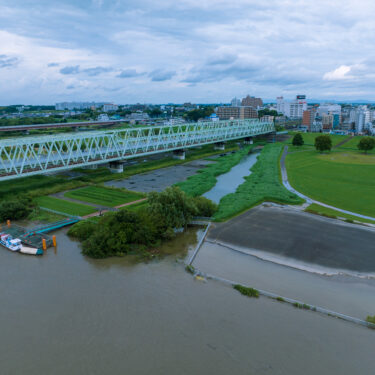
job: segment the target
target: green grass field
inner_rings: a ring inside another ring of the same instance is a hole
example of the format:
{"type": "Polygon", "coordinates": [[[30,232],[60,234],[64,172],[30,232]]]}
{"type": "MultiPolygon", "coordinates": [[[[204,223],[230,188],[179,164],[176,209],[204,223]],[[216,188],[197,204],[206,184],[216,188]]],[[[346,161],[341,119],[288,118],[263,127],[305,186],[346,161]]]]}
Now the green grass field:
{"type": "Polygon", "coordinates": [[[71,215],[78,216],[84,216],[92,213],[96,211],[95,207],[88,206],[83,204],[75,203],[52,197],[46,196],[35,198],[39,206],[53,210],[71,215]]]}
{"type": "MultiPolygon", "coordinates": [[[[356,136],[354,137],[353,137],[347,142],[338,148],[339,149],[343,151],[347,149],[348,150],[356,150],[359,152],[363,153],[363,151],[359,151],[357,146],[359,142],[362,137],[360,136],[356,136]]],[[[374,149],[370,151],[368,152],[374,154],[375,154],[375,149],[374,149]]]]}
{"type": "Polygon", "coordinates": [[[127,203],[144,198],[146,196],[140,193],[128,191],[124,191],[116,189],[96,186],[89,186],[74,190],[70,191],[64,194],[63,196],[87,202],[97,204],[110,207],[114,207],[123,204],[127,203]]]}
{"type": "Polygon", "coordinates": [[[330,158],[335,157],[335,153],[328,154],[323,158],[317,151],[306,151],[304,152],[296,152],[288,155],[286,159],[286,165],[288,173],[288,177],[291,184],[296,190],[314,199],[339,208],[348,210],[353,212],[375,217],[375,165],[367,164],[353,164],[342,162],[336,162],[330,158]]]}
{"type": "MultiPolygon", "coordinates": [[[[293,132],[290,133],[291,137],[287,140],[284,143],[288,145],[290,149],[290,151],[296,150],[309,149],[314,147],[315,138],[320,135],[323,135],[320,133],[301,133],[302,136],[304,141],[304,146],[292,146],[292,144],[293,136],[297,133],[293,132]]],[[[332,145],[333,147],[340,143],[349,138],[349,136],[341,135],[330,135],[332,141],[332,145]]]]}
{"type": "Polygon", "coordinates": [[[305,210],[305,211],[315,213],[321,215],[330,217],[343,218],[348,220],[357,221],[365,223],[368,223],[375,224],[375,221],[363,219],[355,216],[343,213],[339,211],[328,208],[314,203],[314,204],[309,205],[305,210]]]}

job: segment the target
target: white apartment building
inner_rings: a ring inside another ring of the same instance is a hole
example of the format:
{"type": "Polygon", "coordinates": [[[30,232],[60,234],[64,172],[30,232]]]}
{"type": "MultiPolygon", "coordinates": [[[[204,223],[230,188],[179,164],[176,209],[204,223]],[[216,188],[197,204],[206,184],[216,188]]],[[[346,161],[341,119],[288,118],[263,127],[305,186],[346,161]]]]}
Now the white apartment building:
{"type": "Polygon", "coordinates": [[[320,104],[320,105],[317,110],[318,114],[321,116],[324,114],[336,114],[341,115],[341,109],[342,111],[341,105],[335,104],[320,104]]]}
{"type": "Polygon", "coordinates": [[[112,103],[105,103],[107,104],[103,104],[103,108],[102,108],[104,112],[113,112],[118,110],[118,106],[112,103]]]}
{"type": "Polygon", "coordinates": [[[287,117],[292,118],[302,118],[303,116],[303,112],[307,110],[307,103],[305,99],[305,95],[297,95],[296,99],[291,101],[287,101],[281,96],[282,97],[277,97],[277,112],[282,114],[287,117]]]}

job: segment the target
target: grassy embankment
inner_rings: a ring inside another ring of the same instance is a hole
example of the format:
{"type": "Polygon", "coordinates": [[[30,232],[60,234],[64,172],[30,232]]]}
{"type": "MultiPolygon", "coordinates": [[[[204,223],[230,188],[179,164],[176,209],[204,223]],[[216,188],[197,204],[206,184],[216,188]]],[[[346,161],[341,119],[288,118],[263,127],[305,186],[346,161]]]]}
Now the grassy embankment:
{"type": "MultiPolygon", "coordinates": [[[[294,132],[290,132],[291,137],[285,141],[284,140],[284,144],[288,145],[289,149],[289,152],[315,149],[314,146],[315,138],[320,135],[322,135],[322,133],[301,133],[304,141],[304,145],[302,146],[293,146],[292,143],[293,138],[294,134],[297,134],[294,132]]],[[[350,136],[342,135],[330,135],[330,137],[332,141],[332,146],[334,147],[340,143],[350,138],[350,136]]]]}
{"type": "Polygon", "coordinates": [[[36,198],[37,203],[41,206],[55,211],[65,213],[69,215],[78,216],[84,216],[98,211],[93,207],[82,204],[71,202],[56,198],[47,196],[46,196],[36,198]]]}
{"type": "Polygon", "coordinates": [[[322,206],[314,203],[309,206],[304,210],[307,212],[313,213],[315,214],[332,218],[342,218],[346,220],[344,221],[350,222],[357,221],[359,222],[375,224],[375,220],[371,220],[363,219],[359,217],[343,213],[339,211],[322,206]]]}
{"type": "Polygon", "coordinates": [[[348,156],[348,162],[340,151],[341,147],[329,154],[322,155],[315,151],[296,152],[288,155],[286,159],[286,164],[289,180],[292,186],[298,191],[318,201],[343,209],[369,216],[375,217],[375,163],[368,163],[374,156],[368,155],[361,154],[361,157],[366,157],[366,163],[357,159],[356,163],[352,163],[354,156],[360,154],[359,151],[354,152],[348,156]]]}
{"type": "Polygon", "coordinates": [[[70,191],[64,194],[65,197],[76,199],[82,201],[101,205],[110,207],[114,207],[123,204],[132,202],[140,199],[145,198],[145,194],[117,189],[113,188],[104,187],[98,186],[90,186],[70,191]]]}
{"type": "Polygon", "coordinates": [[[218,210],[214,217],[215,221],[222,221],[227,220],[263,202],[268,201],[284,204],[299,204],[304,203],[302,199],[287,190],[281,183],[280,176],[279,160],[284,144],[278,143],[266,145],[259,156],[256,164],[251,168],[252,174],[245,177],[245,182],[238,187],[235,193],[228,194],[221,199],[218,210]]]}

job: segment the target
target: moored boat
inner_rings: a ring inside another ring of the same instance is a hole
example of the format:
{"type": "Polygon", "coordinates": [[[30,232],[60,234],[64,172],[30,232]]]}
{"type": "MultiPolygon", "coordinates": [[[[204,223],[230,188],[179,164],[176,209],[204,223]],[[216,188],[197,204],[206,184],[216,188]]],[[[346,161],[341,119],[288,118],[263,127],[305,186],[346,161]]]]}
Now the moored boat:
{"type": "Polygon", "coordinates": [[[4,247],[11,251],[16,252],[20,252],[25,254],[36,255],[43,255],[43,251],[40,249],[27,246],[23,245],[21,240],[17,238],[13,238],[10,234],[2,233],[0,233],[0,244],[4,247]]]}

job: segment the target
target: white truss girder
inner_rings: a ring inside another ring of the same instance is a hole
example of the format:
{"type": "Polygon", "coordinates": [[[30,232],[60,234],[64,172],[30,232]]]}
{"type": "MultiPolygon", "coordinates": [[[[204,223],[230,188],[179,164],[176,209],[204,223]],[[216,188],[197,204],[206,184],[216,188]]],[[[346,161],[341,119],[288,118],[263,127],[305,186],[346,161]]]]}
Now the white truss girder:
{"type": "Polygon", "coordinates": [[[245,120],[234,120],[183,124],[175,126],[163,126],[132,128],[116,130],[74,133],[33,137],[26,137],[0,140],[0,181],[32,175],[122,160],[150,154],[193,147],[212,143],[221,142],[270,133],[275,130],[272,122],[262,122],[256,119],[247,119],[245,120]]]}

